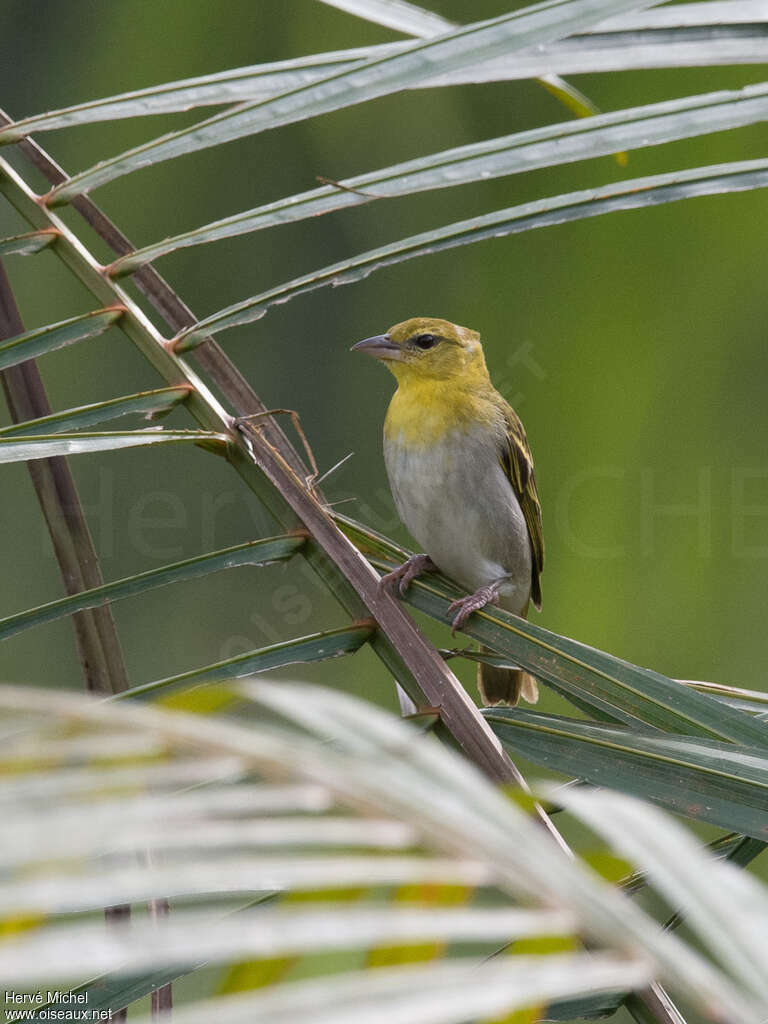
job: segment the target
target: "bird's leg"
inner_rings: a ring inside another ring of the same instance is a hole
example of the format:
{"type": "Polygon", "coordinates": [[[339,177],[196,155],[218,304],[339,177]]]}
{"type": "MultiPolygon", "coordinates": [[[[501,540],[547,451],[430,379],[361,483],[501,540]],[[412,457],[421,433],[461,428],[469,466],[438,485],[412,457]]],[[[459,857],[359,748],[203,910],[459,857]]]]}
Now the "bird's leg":
{"type": "Polygon", "coordinates": [[[427,554],[418,554],[412,556],[404,563],[394,570],[381,577],[379,581],[379,587],[383,589],[397,584],[401,596],[405,596],[406,591],[411,581],[426,572],[437,572],[438,568],[427,554]]]}
{"type": "Polygon", "coordinates": [[[503,576],[500,580],[495,580],[489,584],[481,587],[472,594],[453,601],[448,608],[448,613],[456,613],[453,618],[451,631],[454,636],[457,630],[461,628],[472,613],[481,609],[489,604],[497,604],[500,586],[508,578],[503,576]]]}

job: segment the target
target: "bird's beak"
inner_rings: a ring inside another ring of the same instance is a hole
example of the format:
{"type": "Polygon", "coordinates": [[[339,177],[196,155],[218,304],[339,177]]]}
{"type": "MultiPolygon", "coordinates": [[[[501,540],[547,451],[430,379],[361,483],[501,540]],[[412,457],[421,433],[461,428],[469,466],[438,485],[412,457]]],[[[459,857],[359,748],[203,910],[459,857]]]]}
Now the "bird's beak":
{"type": "Polygon", "coordinates": [[[350,351],[360,351],[380,360],[402,360],[403,356],[402,351],[399,346],[392,342],[388,334],[384,334],[375,336],[360,341],[351,347],[350,351]]]}

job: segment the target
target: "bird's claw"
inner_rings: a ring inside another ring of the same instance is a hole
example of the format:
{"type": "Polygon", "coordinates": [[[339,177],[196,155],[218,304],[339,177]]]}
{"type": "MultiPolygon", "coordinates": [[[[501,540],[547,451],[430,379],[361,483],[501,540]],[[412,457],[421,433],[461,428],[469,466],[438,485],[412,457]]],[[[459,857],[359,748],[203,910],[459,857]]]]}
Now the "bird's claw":
{"type": "Polygon", "coordinates": [[[460,628],[461,628],[472,613],[481,609],[490,603],[498,603],[498,589],[491,584],[480,588],[473,594],[455,600],[448,607],[448,614],[456,612],[452,621],[451,632],[453,637],[460,628]]]}
{"type": "Polygon", "coordinates": [[[379,583],[379,589],[384,590],[391,586],[397,585],[400,595],[404,597],[408,587],[413,579],[425,572],[436,571],[434,564],[426,554],[413,555],[403,564],[380,578],[379,583]]]}

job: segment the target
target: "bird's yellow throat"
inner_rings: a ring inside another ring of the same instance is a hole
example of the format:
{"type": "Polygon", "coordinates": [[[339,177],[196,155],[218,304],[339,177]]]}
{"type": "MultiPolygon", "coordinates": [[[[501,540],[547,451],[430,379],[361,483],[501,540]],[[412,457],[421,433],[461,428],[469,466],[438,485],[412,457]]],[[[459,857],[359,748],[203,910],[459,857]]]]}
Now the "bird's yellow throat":
{"type": "Polygon", "coordinates": [[[397,373],[398,387],[389,405],[384,426],[385,439],[419,447],[431,445],[442,440],[450,431],[486,423],[490,429],[497,420],[498,412],[491,397],[494,393],[488,382],[485,371],[486,386],[481,390],[451,381],[442,381],[406,373],[397,373]]]}

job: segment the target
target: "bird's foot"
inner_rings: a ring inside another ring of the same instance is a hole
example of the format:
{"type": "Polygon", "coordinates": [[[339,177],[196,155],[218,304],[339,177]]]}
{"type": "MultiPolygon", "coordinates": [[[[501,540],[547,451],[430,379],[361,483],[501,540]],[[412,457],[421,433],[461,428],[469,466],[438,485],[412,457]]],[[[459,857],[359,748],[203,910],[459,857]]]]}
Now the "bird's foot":
{"type": "Polygon", "coordinates": [[[487,605],[498,603],[499,582],[495,582],[480,588],[472,594],[458,599],[449,605],[448,614],[455,613],[452,623],[451,631],[454,636],[457,630],[461,628],[472,613],[481,609],[487,605]]]}
{"type": "Polygon", "coordinates": [[[424,554],[412,555],[405,563],[394,570],[381,577],[379,581],[379,589],[385,589],[391,586],[397,585],[401,596],[405,596],[406,591],[411,581],[423,573],[439,571],[428,555],[424,554]]]}

